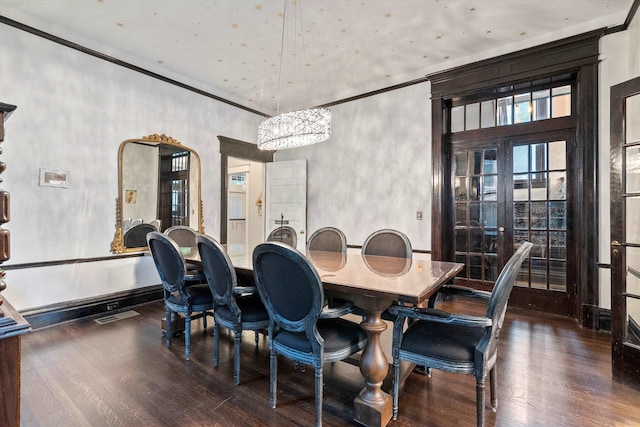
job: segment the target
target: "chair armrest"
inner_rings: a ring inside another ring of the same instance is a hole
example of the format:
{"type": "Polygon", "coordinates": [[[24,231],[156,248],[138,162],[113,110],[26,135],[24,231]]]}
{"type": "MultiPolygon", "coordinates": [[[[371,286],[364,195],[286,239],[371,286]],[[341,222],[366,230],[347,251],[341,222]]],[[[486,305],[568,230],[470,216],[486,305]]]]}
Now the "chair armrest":
{"type": "Polygon", "coordinates": [[[323,319],[335,318],[343,316],[352,312],[354,307],[352,301],[348,301],[338,307],[323,309],[320,314],[320,318],[323,319]]]}
{"type": "Polygon", "coordinates": [[[238,295],[245,294],[252,294],[257,293],[257,287],[255,286],[235,286],[233,290],[234,294],[238,295]]]}
{"type": "Polygon", "coordinates": [[[463,286],[457,285],[446,285],[437,291],[448,295],[453,296],[457,296],[482,299],[488,301],[491,296],[490,292],[483,291],[463,286]]]}
{"type": "Polygon", "coordinates": [[[485,317],[474,316],[458,314],[454,314],[441,310],[430,308],[391,306],[388,311],[403,322],[405,318],[415,319],[441,323],[448,323],[462,326],[477,327],[487,327],[492,325],[492,319],[485,317]]]}

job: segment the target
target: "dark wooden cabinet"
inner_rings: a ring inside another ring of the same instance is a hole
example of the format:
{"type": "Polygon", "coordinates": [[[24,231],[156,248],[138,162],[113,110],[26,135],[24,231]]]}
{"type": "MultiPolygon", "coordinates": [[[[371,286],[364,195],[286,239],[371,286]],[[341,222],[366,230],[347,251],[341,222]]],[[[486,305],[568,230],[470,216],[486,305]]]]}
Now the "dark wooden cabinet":
{"type": "MultiPolygon", "coordinates": [[[[12,427],[20,425],[20,373],[21,351],[21,336],[31,330],[30,326],[26,321],[0,294],[0,426],[12,427]]],[[[0,264],[10,258],[10,232],[1,226],[9,221],[9,193],[0,189],[0,264]]],[[[4,121],[17,108],[12,105],[0,103],[0,154],[2,154],[2,143],[4,139],[4,121]]],[[[6,288],[5,278],[6,274],[0,265],[0,292],[6,288]]],[[[0,175],[6,169],[4,162],[0,162],[0,175]]],[[[0,176],[0,185],[3,180],[0,176]]]]}

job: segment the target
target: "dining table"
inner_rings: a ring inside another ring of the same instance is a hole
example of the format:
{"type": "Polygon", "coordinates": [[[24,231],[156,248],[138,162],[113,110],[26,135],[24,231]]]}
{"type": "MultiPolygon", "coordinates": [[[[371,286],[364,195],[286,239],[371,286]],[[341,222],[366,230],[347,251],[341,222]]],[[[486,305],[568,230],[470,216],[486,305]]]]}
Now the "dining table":
{"type": "MultiPolygon", "coordinates": [[[[369,426],[386,426],[392,415],[392,400],[390,395],[381,388],[389,370],[389,363],[381,343],[381,335],[388,327],[381,314],[390,306],[396,304],[420,305],[425,303],[440,287],[455,277],[465,265],[458,263],[432,260],[429,253],[414,252],[411,258],[400,258],[372,255],[364,255],[354,248],[350,248],[346,253],[315,251],[307,251],[305,255],[316,269],[322,281],[325,295],[349,301],[363,313],[360,325],[366,332],[368,340],[359,360],[359,368],[366,386],[356,395],[353,404],[353,418],[358,424],[369,426]]],[[[226,246],[227,252],[239,276],[253,276],[252,259],[251,253],[237,246],[226,246]]],[[[184,250],[185,261],[200,262],[197,250],[190,251],[184,250]]]]}

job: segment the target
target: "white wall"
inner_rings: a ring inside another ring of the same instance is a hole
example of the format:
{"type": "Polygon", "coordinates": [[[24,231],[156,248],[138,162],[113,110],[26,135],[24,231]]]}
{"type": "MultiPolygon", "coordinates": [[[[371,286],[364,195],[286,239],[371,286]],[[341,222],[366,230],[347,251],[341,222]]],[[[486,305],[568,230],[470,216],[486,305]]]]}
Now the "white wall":
{"type": "Polygon", "coordinates": [[[332,117],[332,135],[329,140],[307,147],[280,151],[275,154],[276,161],[306,158],[308,162],[307,224],[308,236],[320,227],[333,226],[340,228],[346,235],[348,244],[361,245],[369,234],[380,228],[395,228],[407,234],[414,249],[431,250],[431,117],[430,84],[423,83],[331,107],[332,117]],[[423,211],[423,221],[416,220],[416,211],[423,211]]]}
{"type": "MultiPolygon", "coordinates": [[[[5,227],[11,231],[11,258],[5,265],[109,256],[114,231],[117,190],[117,151],[121,141],[153,134],[167,134],[198,152],[202,162],[202,192],[204,207],[205,231],[219,239],[220,161],[218,135],[255,142],[257,126],[262,117],[160,81],[5,25],[0,25],[0,101],[19,106],[6,123],[6,133],[1,160],[8,165],[1,186],[11,193],[11,220],[5,227]],[[69,188],[38,187],[38,170],[42,167],[69,171],[69,188]]],[[[142,287],[159,282],[149,257],[132,260],[116,260],[23,270],[8,270],[6,279],[8,286],[3,295],[19,310],[142,287]]]]}
{"type": "MultiPolygon", "coordinates": [[[[599,225],[599,263],[610,264],[610,128],[610,88],[614,85],[640,76],[640,13],[637,13],[627,31],[615,33],[601,38],[600,45],[599,88],[599,150],[598,161],[599,225]]],[[[611,283],[609,269],[601,269],[600,276],[600,307],[611,309],[611,283]]]]}

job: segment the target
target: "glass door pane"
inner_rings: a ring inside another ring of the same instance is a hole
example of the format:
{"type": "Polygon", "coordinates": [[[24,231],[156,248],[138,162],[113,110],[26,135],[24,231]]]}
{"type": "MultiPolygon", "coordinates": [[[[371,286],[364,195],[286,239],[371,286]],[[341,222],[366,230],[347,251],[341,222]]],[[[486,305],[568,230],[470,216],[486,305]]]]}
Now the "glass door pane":
{"type": "Polygon", "coordinates": [[[489,282],[494,282],[499,272],[498,257],[498,195],[499,189],[497,149],[491,148],[456,152],[453,167],[454,185],[456,256],[457,261],[465,264],[465,268],[458,277],[476,281],[489,282]]]}
{"type": "Polygon", "coordinates": [[[534,244],[529,260],[524,262],[516,282],[517,286],[556,291],[566,291],[567,256],[566,252],[567,238],[566,166],[566,141],[555,141],[513,145],[512,150],[512,167],[513,172],[511,189],[513,198],[513,242],[515,251],[525,240],[534,244]]]}

